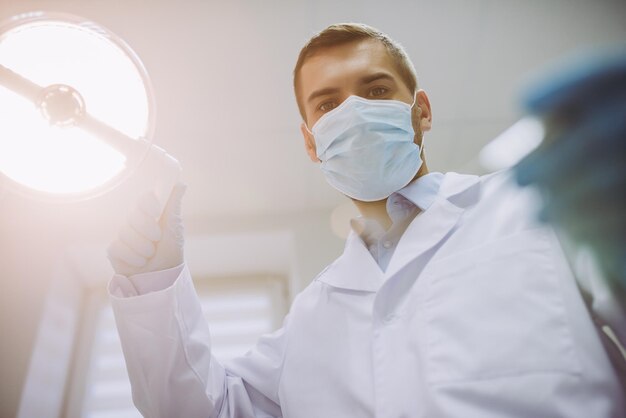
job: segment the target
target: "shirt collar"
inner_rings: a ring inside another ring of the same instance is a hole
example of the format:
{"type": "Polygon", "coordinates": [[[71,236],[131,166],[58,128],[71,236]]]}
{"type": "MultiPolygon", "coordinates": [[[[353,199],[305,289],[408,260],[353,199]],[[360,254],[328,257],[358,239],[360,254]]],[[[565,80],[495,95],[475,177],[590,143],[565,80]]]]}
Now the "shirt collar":
{"type": "Polygon", "coordinates": [[[433,172],[424,175],[415,180],[389,197],[388,202],[388,208],[390,200],[392,203],[398,199],[398,194],[411,202],[423,211],[427,210],[434,201],[439,191],[444,175],[438,172],[433,172]]]}
{"type": "MultiPolygon", "coordinates": [[[[435,199],[439,191],[444,175],[438,172],[433,172],[422,176],[413,181],[403,188],[389,196],[386,206],[388,213],[393,223],[400,221],[410,214],[416,207],[423,211],[427,210],[435,199]]],[[[350,220],[352,229],[367,243],[379,239],[386,232],[376,220],[359,217],[350,220]]]]}

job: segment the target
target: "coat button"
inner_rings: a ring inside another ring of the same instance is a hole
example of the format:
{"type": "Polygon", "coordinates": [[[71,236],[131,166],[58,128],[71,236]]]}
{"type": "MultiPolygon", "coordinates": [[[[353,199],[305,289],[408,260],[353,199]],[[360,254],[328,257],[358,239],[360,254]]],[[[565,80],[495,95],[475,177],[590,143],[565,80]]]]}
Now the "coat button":
{"type": "Polygon", "coordinates": [[[396,317],[394,314],[389,314],[384,317],[383,318],[383,323],[388,324],[394,321],[396,317]]]}

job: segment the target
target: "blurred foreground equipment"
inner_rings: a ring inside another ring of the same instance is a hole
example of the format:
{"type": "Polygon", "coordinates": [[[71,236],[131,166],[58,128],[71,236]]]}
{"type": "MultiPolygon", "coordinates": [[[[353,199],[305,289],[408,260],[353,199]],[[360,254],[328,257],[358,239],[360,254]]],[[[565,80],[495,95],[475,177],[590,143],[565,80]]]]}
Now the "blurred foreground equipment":
{"type": "Polygon", "coordinates": [[[544,203],[539,218],[555,225],[576,245],[587,247],[592,251],[601,270],[621,302],[626,302],[626,51],[622,50],[568,64],[565,71],[561,70],[531,91],[524,102],[528,112],[543,120],[545,135],[541,144],[513,168],[519,185],[533,185],[540,191],[544,203]]]}

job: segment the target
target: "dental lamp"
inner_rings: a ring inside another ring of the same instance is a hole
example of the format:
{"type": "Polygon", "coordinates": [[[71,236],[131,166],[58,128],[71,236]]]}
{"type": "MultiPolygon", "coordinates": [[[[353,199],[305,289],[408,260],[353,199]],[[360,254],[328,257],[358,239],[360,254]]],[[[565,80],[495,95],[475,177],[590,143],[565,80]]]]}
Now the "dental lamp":
{"type": "Polygon", "coordinates": [[[58,201],[75,201],[99,196],[118,186],[139,168],[158,173],[154,188],[162,210],[180,174],[180,165],[174,158],[152,143],[155,125],[155,102],[149,77],[140,60],[125,42],[103,27],[84,18],[65,14],[36,12],[16,16],[0,25],[0,187],[39,199],[58,201]]]}

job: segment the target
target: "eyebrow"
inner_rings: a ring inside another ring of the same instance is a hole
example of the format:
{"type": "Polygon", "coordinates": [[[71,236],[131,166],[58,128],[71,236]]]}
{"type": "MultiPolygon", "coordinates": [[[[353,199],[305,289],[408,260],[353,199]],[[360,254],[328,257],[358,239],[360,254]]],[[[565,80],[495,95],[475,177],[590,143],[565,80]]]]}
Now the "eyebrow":
{"type": "MultiPolygon", "coordinates": [[[[374,81],[383,80],[387,80],[395,82],[394,78],[388,73],[384,72],[379,72],[369,75],[363,77],[359,80],[360,84],[366,84],[370,83],[374,81]]],[[[333,88],[331,87],[318,90],[311,93],[307,99],[308,103],[321,96],[333,94],[339,92],[339,88],[333,88]]]]}
{"type": "Polygon", "coordinates": [[[361,84],[366,84],[383,79],[395,82],[394,78],[388,73],[384,72],[378,72],[361,78],[360,81],[361,84]]]}
{"type": "Polygon", "coordinates": [[[312,102],[315,98],[326,95],[336,93],[340,90],[337,88],[325,88],[313,92],[308,98],[307,101],[308,103],[312,102]]]}

